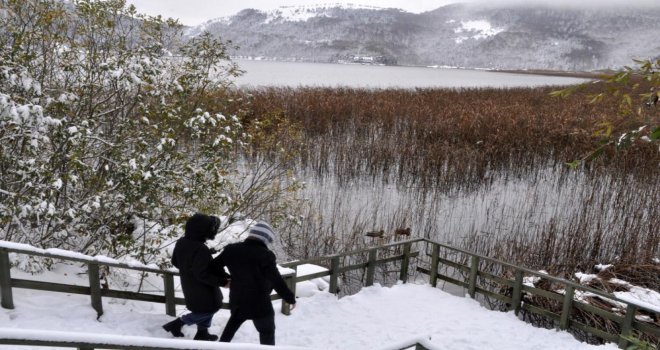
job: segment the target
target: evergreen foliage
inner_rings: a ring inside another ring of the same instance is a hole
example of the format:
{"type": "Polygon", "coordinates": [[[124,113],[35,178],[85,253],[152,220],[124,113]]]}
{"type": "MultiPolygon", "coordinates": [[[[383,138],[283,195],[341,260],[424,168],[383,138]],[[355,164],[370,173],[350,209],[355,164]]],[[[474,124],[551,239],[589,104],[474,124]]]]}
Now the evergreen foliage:
{"type": "MultiPolygon", "coordinates": [[[[192,211],[227,213],[248,205],[242,197],[239,155],[249,146],[249,136],[239,116],[225,116],[208,101],[220,90],[228,88],[240,71],[228,56],[229,43],[204,34],[183,43],[181,25],[174,20],[142,15],[122,0],[78,0],[68,3],[52,0],[1,0],[0,12],[0,239],[51,248],[55,247],[87,253],[137,259],[143,262],[163,264],[168,260],[162,246],[179,234],[179,226],[192,211]]],[[[266,191],[281,185],[263,180],[256,187],[266,191]]]]}
{"type": "MultiPolygon", "coordinates": [[[[584,162],[589,162],[599,157],[610,149],[616,150],[633,146],[637,143],[644,142],[657,144],[660,140],[660,112],[658,103],[660,84],[660,59],[654,60],[634,60],[636,65],[632,67],[627,66],[617,72],[601,75],[598,83],[602,85],[599,92],[588,95],[589,103],[600,103],[607,99],[612,99],[618,102],[618,109],[610,115],[604,115],[593,136],[600,138],[600,146],[596,148],[580,159],[567,163],[571,167],[576,167],[584,162]]],[[[551,96],[558,97],[566,97],[593,84],[590,82],[551,92],[551,96]]]]}

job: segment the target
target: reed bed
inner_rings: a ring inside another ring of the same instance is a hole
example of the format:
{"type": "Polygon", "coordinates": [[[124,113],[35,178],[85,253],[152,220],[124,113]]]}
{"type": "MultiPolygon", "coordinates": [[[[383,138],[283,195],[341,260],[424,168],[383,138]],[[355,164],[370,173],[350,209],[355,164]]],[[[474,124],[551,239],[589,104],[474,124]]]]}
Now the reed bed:
{"type": "MultiPolygon", "coordinates": [[[[586,104],[584,94],[577,94],[567,99],[549,98],[550,88],[523,89],[405,90],[364,90],[345,88],[270,88],[250,91],[252,104],[247,118],[257,118],[274,110],[282,111],[288,118],[299,123],[305,131],[307,138],[300,157],[301,166],[314,170],[316,176],[333,174],[349,181],[356,176],[376,176],[408,185],[432,186],[466,184],[480,182],[489,171],[509,170],[518,173],[536,168],[538,160],[552,159],[554,163],[579,158],[594,148],[596,140],[591,137],[596,124],[605,120],[605,116],[615,116],[619,113],[617,101],[606,101],[600,104],[586,104]]],[[[616,155],[616,165],[625,169],[650,166],[640,154],[648,154],[654,150],[649,146],[616,155]]],[[[623,122],[623,118],[614,121],[622,128],[642,121],[623,122]]]]}
{"type": "Polygon", "coordinates": [[[619,102],[610,99],[597,104],[586,103],[586,95],[600,89],[595,83],[590,89],[563,99],[549,97],[549,93],[557,88],[368,90],[345,88],[270,88],[224,92],[237,103],[228,106],[229,112],[242,115],[248,123],[274,113],[284,116],[301,129],[302,141],[282,139],[278,145],[295,149],[297,156],[292,165],[309,184],[304,193],[308,201],[299,224],[287,228],[286,251],[293,257],[315,256],[400,238],[393,234],[396,229],[410,227],[414,236],[429,237],[508,261],[569,276],[577,270],[589,271],[594,263],[618,262],[624,264],[650,263],[659,253],[660,187],[657,182],[660,159],[655,145],[642,143],[625,150],[608,150],[608,154],[580,169],[567,169],[565,162],[582,157],[599,145],[599,139],[592,136],[601,122],[610,121],[617,132],[660,118],[660,110],[650,109],[640,118],[619,116],[619,102]],[[365,238],[365,232],[384,229],[384,238],[365,238]]]}

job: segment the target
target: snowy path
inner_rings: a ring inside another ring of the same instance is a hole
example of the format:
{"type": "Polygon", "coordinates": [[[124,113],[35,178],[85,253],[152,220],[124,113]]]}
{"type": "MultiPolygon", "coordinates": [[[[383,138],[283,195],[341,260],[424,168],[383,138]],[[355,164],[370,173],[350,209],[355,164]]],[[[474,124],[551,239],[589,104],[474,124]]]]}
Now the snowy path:
{"type": "MultiPolygon", "coordinates": [[[[598,347],[579,342],[567,333],[535,328],[516,319],[513,314],[488,311],[473,300],[457,297],[426,285],[405,284],[389,288],[377,286],[366,288],[358,294],[339,299],[327,293],[319,292],[310,297],[299,299],[298,306],[289,317],[277,313],[277,344],[282,345],[298,346],[316,349],[385,349],[407,339],[430,336],[430,343],[441,349],[533,349],[538,350],[549,349],[618,349],[614,344],[598,347]]],[[[26,329],[42,329],[75,332],[85,332],[171,338],[159,327],[172,318],[165,315],[163,305],[112,299],[104,299],[105,314],[97,322],[95,312],[89,305],[89,296],[75,295],[14,289],[15,310],[0,309],[0,327],[26,329]]],[[[251,323],[247,323],[238,331],[234,343],[258,343],[258,336],[251,323]]],[[[214,319],[211,332],[220,333],[229,315],[228,310],[221,310],[214,319]]],[[[193,327],[185,327],[184,332],[190,340],[195,332],[193,327]]],[[[36,349],[36,347],[0,346],[0,349],[36,349]]]]}

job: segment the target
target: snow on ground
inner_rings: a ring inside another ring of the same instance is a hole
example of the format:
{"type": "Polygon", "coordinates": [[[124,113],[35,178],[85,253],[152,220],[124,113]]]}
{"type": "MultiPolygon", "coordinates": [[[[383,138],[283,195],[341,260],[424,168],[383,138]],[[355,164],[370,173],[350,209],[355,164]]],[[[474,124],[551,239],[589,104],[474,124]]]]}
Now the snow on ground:
{"type": "MultiPolygon", "coordinates": [[[[613,343],[598,347],[579,342],[566,332],[536,328],[519,320],[511,313],[488,311],[477,302],[468,298],[457,297],[430,286],[410,283],[390,287],[374,286],[366,288],[357,294],[339,299],[334,295],[307,287],[303,288],[309,296],[300,298],[290,317],[276,312],[276,344],[317,349],[388,349],[409,339],[430,338],[428,342],[438,349],[533,349],[538,350],[549,349],[618,349],[613,343]]],[[[14,289],[15,310],[0,309],[0,328],[12,328],[24,330],[38,329],[45,330],[149,337],[179,341],[161,329],[161,325],[173,319],[165,314],[164,306],[160,304],[104,298],[104,314],[97,322],[95,311],[91,308],[89,296],[18,289],[14,289]]],[[[258,344],[258,335],[252,324],[248,322],[241,327],[234,339],[234,343],[258,344]]],[[[210,331],[219,335],[229,316],[228,310],[221,310],[214,319],[210,331]]],[[[39,276],[39,280],[56,280],[62,277],[63,268],[46,274],[59,274],[59,276],[39,276]]],[[[193,338],[195,327],[184,327],[187,341],[193,338]]],[[[37,349],[37,347],[19,347],[12,345],[0,349],[37,349]]],[[[68,272],[67,279],[87,277],[68,272]]],[[[177,310],[178,316],[186,312],[180,306],[177,310]]],[[[279,302],[274,302],[275,309],[279,310],[279,302]]],[[[318,289],[325,287],[321,282],[318,289]]]]}

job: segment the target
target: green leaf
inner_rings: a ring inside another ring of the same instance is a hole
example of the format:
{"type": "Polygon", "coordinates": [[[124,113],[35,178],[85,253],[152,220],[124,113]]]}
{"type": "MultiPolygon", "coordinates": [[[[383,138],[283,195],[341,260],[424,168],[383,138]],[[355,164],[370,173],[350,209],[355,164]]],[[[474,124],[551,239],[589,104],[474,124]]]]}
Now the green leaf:
{"type": "Polygon", "coordinates": [[[630,75],[629,71],[624,73],[618,74],[619,75],[615,78],[615,82],[620,83],[627,83],[629,79],[630,75]]]}
{"type": "Polygon", "coordinates": [[[632,99],[629,94],[627,94],[627,93],[623,95],[623,99],[625,103],[629,106],[632,106],[632,99]]]}
{"type": "Polygon", "coordinates": [[[584,159],[588,162],[589,162],[594,160],[603,154],[605,145],[598,148],[590,154],[584,159]]]}
{"type": "Polygon", "coordinates": [[[660,127],[655,127],[655,129],[650,133],[649,138],[653,141],[655,141],[660,140],[660,127]]]}
{"type": "Polygon", "coordinates": [[[609,122],[605,122],[598,124],[602,129],[597,130],[591,135],[594,136],[599,136],[603,135],[608,138],[611,136],[613,129],[613,125],[609,122]]]}
{"type": "Polygon", "coordinates": [[[569,87],[564,89],[550,92],[550,96],[553,97],[559,97],[566,98],[577,90],[577,87],[569,87]]]}
{"type": "Polygon", "coordinates": [[[565,163],[568,167],[572,169],[576,169],[581,163],[581,160],[573,160],[575,161],[565,163]]]}
{"type": "Polygon", "coordinates": [[[626,348],[626,350],[657,350],[657,347],[656,347],[652,344],[646,341],[644,341],[634,336],[620,336],[624,339],[630,343],[626,348]]]}
{"type": "Polygon", "coordinates": [[[589,103],[593,104],[596,103],[601,102],[603,99],[604,95],[603,93],[599,93],[599,94],[592,96],[592,97],[589,103]]]}

